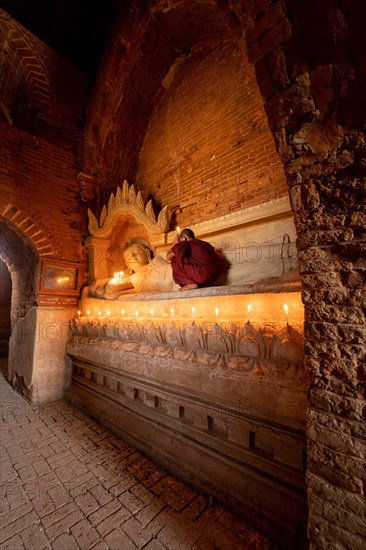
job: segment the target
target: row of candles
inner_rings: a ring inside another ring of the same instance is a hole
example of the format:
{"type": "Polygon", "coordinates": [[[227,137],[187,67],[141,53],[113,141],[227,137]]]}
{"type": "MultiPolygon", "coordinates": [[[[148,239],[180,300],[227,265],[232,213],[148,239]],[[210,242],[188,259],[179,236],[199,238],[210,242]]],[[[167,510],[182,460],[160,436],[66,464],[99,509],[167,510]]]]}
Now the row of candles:
{"type": "MultiPolygon", "coordinates": [[[[106,315],[103,316],[101,311],[99,311],[97,316],[99,319],[107,317],[107,318],[111,317],[111,312],[109,311],[106,312],[106,315]]],[[[288,305],[284,303],[283,307],[286,317],[288,317],[289,309],[288,305]]],[[[192,316],[193,318],[197,316],[197,311],[195,307],[192,307],[191,310],[192,316]]],[[[136,319],[143,318],[140,312],[136,309],[135,314],[136,319]]],[[[175,309],[171,307],[170,312],[170,317],[173,318],[175,317],[175,309]]],[[[247,307],[248,317],[251,312],[252,308],[252,304],[248,304],[247,307]]],[[[214,311],[215,317],[218,318],[219,316],[219,309],[217,306],[214,311]]],[[[95,318],[91,314],[90,309],[86,313],[87,318],[95,318]]],[[[152,308],[149,313],[151,318],[153,318],[155,313],[152,308]]],[[[121,311],[121,317],[125,317],[126,312],[123,308],[121,311]]],[[[81,317],[81,311],[77,311],[77,315],[80,320],[81,317]]]]}

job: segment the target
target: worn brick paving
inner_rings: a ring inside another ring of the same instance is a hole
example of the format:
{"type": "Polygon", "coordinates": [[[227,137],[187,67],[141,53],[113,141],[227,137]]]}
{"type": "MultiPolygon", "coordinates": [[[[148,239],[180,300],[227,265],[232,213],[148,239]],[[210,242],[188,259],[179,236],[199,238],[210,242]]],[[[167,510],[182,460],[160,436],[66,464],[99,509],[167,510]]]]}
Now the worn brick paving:
{"type": "Polygon", "coordinates": [[[272,548],[270,543],[247,525],[220,507],[209,504],[208,499],[155,465],[144,456],[93,419],[64,401],[59,401],[41,406],[33,406],[22,399],[0,373],[1,419],[1,450],[0,461],[1,485],[0,502],[1,550],[41,550],[45,549],[64,550],[82,549],[105,550],[214,550],[267,549],[272,548]]]}

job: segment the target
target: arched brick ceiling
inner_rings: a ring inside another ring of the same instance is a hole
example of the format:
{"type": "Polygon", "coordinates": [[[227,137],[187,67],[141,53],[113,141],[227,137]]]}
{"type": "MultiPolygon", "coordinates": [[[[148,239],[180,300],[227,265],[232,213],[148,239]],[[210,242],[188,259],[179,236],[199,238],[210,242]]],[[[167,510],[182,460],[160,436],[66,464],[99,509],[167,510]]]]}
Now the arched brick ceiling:
{"type": "Polygon", "coordinates": [[[51,112],[52,98],[49,80],[47,74],[46,69],[40,57],[40,53],[30,34],[0,9],[0,25],[1,29],[0,40],[0,86],[1,94],[0,98],[3,116],[8,122],[31,132],[36,111],[51,112]]]}
{"type": "Polygon", "coordinates": [[[130,13],[117,30],[103,69],[99,75],[99,81],[95,87],[94,98],[89,108],[89,122],[87,130],[87,142],[94,147],[94,155],[86,159],[86,170],[93,171],[97,165],[100,171],[99,180],[102,186],[114,180],[110,187],[109,192],[119,182],[118,178],[125,177],[133,181],[136,172],[139,153],[150,118],[159,99],[164,92],[164,80],[175,60],[180,57],[189,54],[191,50],[226,40],[239,40],[244,29],[239,16],[228,8],[220,8],[215,0],[198,1],[190,0],[179,0],[172,2],[150,2],[147,9],[130,13]]]}
{"type": "Polygon", "coordinates": [[[109,25],[113,21],[117,8],[123,11],[127,9],[130,2],[129,0],[104,0],[96,3],[90,0],[0,0],[0,6],[10,15],[51,48],[91,77],[95,76],[105,43],[109,25]]]}

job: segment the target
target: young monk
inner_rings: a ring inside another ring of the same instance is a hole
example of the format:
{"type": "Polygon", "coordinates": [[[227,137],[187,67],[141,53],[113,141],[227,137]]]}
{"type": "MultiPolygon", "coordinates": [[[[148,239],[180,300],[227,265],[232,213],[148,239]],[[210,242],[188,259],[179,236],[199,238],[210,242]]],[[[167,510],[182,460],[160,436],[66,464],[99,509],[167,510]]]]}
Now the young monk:
{"type": "Polygon", "coordinates": [[[175,283],[180,285],[180,291],[184,291],[208,285],[215,277],[219,270],[220,258],[211,244],[196,238],[194,232],[188,228],[184,228],[174,239],[172,248],[168,251],[166,256],[167,260],[171,261],[172,273],[175,283]]]}

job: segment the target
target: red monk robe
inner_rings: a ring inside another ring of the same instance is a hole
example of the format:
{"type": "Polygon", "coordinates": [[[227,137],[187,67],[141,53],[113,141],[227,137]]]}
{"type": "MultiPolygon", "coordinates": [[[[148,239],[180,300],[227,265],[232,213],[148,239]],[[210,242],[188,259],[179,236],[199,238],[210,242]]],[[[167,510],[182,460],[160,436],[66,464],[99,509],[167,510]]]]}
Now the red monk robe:
{"type": "Polygon", "coordinates": [[[194,238],[187,240],[182,240],[178,242],[173,246],[172,251],[174,255],[171,259],[171,263],[173,278],[176,283],[182,286],[188,285],[193,283],[202,286],[210,282],[218,272],[219,268],[220,259],[212,245],[199,239],[194,238]]]}

